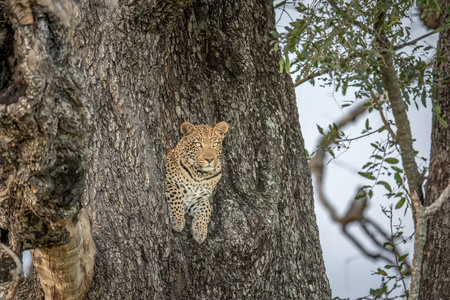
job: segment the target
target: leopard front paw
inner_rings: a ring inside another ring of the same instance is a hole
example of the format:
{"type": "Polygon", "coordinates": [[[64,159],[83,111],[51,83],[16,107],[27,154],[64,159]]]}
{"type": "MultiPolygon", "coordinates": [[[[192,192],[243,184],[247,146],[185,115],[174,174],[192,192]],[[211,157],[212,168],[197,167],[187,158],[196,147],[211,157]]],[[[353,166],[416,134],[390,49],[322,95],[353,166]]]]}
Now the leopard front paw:
{"type": "Polygon", "coordinates": [[[199,244],[203,243],[206,238],[207,234],[207,225],[201,224],[202,225],[193,223],[195,224],[193,224],[192,232],[194,240],[199,244]]]}
{"type": "Polygon", "coordinates": [[[195,241],[199,244],[203,243],[206,238],[207,234],[206,232],[196,232],[198,233],[193,233],[193,237],[195,241]]]}
{"type": "Polygon", "coordinates": [[[185,222],[184,218],[181,220],[177,220],[173,221],[172,219],[171,226],[172,224],[172,229],[177,232],[181,232],[184,228],[185,226],[185,222]]]}

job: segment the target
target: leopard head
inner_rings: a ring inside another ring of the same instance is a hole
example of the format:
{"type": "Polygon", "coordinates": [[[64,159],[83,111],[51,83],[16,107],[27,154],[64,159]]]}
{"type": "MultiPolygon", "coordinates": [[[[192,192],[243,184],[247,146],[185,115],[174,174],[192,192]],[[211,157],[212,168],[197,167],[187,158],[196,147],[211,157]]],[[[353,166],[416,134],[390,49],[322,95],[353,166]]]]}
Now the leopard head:
{"type": "Polygon", "coordinates": [[[180,129],[183,136],[182,141],[184,146],[182,159],[188,164],[203,171],[208,172],[219,170],[221,166],[219,161],[222,151],[222,144],[225,134],[228,130],[228,124],[225,122],[220,122],[213,127],[206,125],[194,125],[188,122],[182,124],[180,129]]]}

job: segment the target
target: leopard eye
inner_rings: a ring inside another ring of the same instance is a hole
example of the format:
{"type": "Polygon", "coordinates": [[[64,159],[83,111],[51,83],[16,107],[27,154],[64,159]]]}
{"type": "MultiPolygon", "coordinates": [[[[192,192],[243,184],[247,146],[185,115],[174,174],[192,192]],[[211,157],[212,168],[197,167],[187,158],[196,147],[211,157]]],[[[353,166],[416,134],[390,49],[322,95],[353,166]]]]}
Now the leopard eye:
{"type": "Polygon", "coordinates": [[[195,142],[195,146],[197,147],[201,147],[203,145],[199,142],[195,142]]]}
{"type": "Polygon", "coordinates": [[[219,144],[219,142],[214,142],[213,145],[215,147],[217,147],[219,144]]]}

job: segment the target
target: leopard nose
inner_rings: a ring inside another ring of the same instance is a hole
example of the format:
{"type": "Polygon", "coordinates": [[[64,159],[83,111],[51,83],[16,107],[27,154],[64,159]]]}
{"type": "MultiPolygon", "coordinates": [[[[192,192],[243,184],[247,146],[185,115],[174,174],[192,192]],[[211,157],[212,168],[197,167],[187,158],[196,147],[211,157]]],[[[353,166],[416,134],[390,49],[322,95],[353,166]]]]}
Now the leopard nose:
{"type": "Polygon", "coordinates": [[[212,162],[214,158],[205,158],[205,160],[209,163],[211,163],[212,162]]]}

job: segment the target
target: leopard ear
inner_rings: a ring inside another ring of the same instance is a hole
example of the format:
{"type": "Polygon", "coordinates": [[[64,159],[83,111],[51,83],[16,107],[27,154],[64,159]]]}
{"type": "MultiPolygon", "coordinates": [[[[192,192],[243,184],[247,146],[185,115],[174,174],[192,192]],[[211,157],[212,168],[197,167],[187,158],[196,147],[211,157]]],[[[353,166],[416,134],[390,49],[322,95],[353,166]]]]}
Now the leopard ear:
{"type": "Polygon", "coordinates": [[[225,134],[228,130],[228,125],[225,121],[221,121],[223,122],[220,122],[215,125],[213,130],[215,131],[219,134],[223,136],[225,135],[225,134]]]}
{"type": "Polygon", "coordinates": [[[188,122],[184,122],[181,126],[180,130],[183,136],[186,136],[192,133],[193,133],[194,129],[195,129],[194,125],[188,122]]]}

